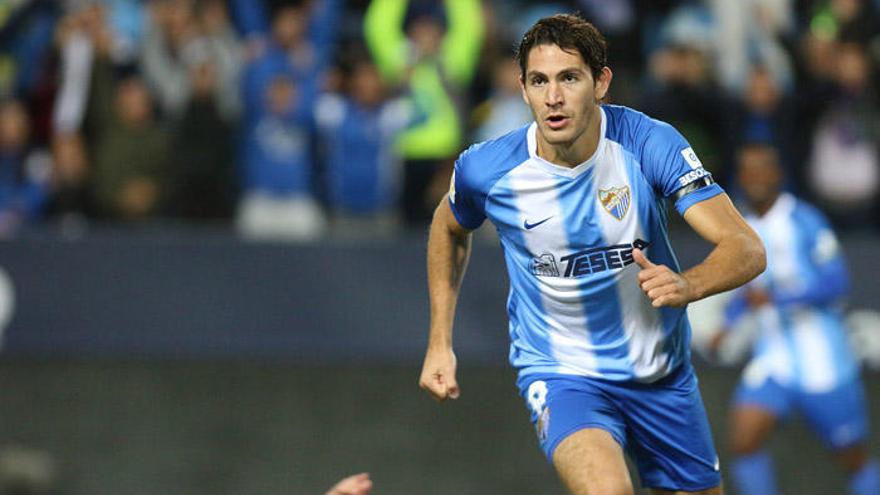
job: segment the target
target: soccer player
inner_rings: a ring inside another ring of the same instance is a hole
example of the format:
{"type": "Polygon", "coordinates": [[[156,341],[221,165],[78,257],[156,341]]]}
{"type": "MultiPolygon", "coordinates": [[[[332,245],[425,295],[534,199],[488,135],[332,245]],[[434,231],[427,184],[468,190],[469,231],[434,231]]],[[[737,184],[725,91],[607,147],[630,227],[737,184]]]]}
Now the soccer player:
{"type": "Polygon", "coordinates": [[[764,270],[765,258],[761,242],[701,164],[686,140],[670,126],[625,107],[600,104],[611,84],[604,38],[591,24],[574,15],[557,15],[539,20],[522,38],[517,53],[523,98],[533,111],[534,122],[499,138],[473,146],[458,158],[450,191],[435,211],[428,243],[428,273],[432,327],[419,385],[439,400],[459,398],[452,334],[455,306],[470,250],[471,233],[488,217],[498,231],[509,274],[510,363],[518,370],[518,385],[531,413],[542,449],[572,494],[632,495],[633,487],[624,459],[624,450],[632,454],[643,484],[658,493],[721,494],[719,465],[688,351],[690,330],[685,311],[686,303],[743,284],[764,270]],[[667,239],[665,204],[668,197],[692,228],[715,246],[708,258],[682,273],[667,239]]]}
{"type": "MultiPolygon", "coordinates": [[[[758,332],[752,359],[744,371],[741,383],[735,393],[730,445],[736,458],[733,464],[734,479],[741,493],[752,495],[778,494],[770,457],[763,447],[778,423],[796,410],[828,448],[849,476],[849,492],[854,495],[880,494],[880,463],[869,459],[866,445],[868,425],[864,395],[856,361],[849,347],[839,305],[849,288],[847,270],[836,239],[823,215],[811,206],[787,193],[781,192],[783,177],[776,149],[764,144],[750,144],[741,148],[738,157],[738,180],[749,210],[746,219],[764,241],[768,258],[768,269],[761,277],[735,291],[725,310],[725,329],[756,323],[758,332]]],[[[716,350],[725,333],[721,332],[713,342],[716,350]]]]}

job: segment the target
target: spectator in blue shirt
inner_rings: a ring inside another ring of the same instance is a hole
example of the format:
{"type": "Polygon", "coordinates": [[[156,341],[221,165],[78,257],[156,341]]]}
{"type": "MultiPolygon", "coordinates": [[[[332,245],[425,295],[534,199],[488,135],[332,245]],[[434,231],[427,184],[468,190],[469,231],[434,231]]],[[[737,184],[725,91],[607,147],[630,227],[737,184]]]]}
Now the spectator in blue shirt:
{"type": "Polygon", "coordinates": [[[365,57],[354,63],[348,75],[344,94],[328,93],[320,97],[315,113],[325,161],[325,179],[328,203],[333,216],[335,232],[341,234],[364,232],[375,233],[394,231],[398,221],[394,212],[398,199],[402,171],[400,157],[395,151],[394,141],[397,135],[409,122],[409,106],[402,99],[389,99],[377,67],[365,57]]]}
{"type": "Polygon", "coordinates": [[[260,109],[248,108],[250,117],[245,123],[241,157],[243,190],[238,212],[238,228],[245,237],[260,239],[311,239],[321,234],[324,227],[324,219],[315,197],[313,186],[314,162],[312,139],[314,128],[312,117],[312,103],[288,73],[277,72],[266,87],[261,101],[253,103],[260,109]]]}
{"type": "Polygon", "coordinates": [[[0,103],[0,235],[9,235],[21,224],[38,217],[45,201],[50,165],[50,160],[40,160],[39,155],[32,151],[29,144],[30,120],[22,104],[14,99],[0,103]]]}
{"type": "Polygon", "coordinates": [[[314,136],[313,107],[324,72],[328,65],[338,29],[337,22],[342,1],[338,0],[322,0],[306,4],[283,4],[273,12],[270,39],[263,53],[259,54],[245,69],[242,82],[244,109],[244,132],[241,159],[243,192],[238,212],[238,226],[242,234],[250,238],[310,239],[322,234],[325,223],[322,212],[317,203],[313,186],[314,162],[312,141],[314,136]]]}
{"type": "Polygon", "coordinates": [[[333,49],[338,31],[338,23],[342,2],[338,0],[320,0],[304,5],[285,4],[275,10],[272,17],[271,38],[262,52],[258,54],[247,67],[242,81],[246,111],[261,111],[262,107],[259,103],[266,88],[278,73],[283,72],[294,78],[295,82],[308,101],[314,101],[322,79],[332,57],[333,49]]]}

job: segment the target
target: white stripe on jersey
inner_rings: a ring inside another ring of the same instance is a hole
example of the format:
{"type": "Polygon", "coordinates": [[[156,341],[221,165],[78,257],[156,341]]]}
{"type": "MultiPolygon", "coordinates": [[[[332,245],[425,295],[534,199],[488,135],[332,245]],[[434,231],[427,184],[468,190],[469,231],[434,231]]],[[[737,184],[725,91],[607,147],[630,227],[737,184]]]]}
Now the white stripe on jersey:
{"type": "Polygon", "coordinates": [[[781,320],[781,315],[777,309],[769,306],[764,306],[757,311],[757,321],[761,327],[763,348],[759,353],[766,362],[772,376],[780,383],[787,384],[795,378],[794,373],[795,362],[794,357],[790,352],[781,320]]]}
{"type": "Polygon", "coordinates": [[[800,360],[800,384],[804,390],[817,393],[830,391],[836,385],[837,373],[833,364],[834,359],[825,336],[820,315],[812,311],[800,311],[793,315],[793,323],[792,336],[797,355],[808,358],[800,360]]]}
{"type": "MultiPolygon", "coordinates": [[[[542,330],[546,332],[554,358],[560,365],[559,373],[586,375],[596,375],[596,359],[589,347],[590,343],[588,322],[582,304],[572,304],[572,297],[579,296],[578,287],[581,280],[574,278],[536,276],[540,283],[539,289],[543,322],[548,328],[542,330]]],[[[524,231],[522,235],[528,251],[535,254],[567,252],[569,241],[565,228],[565,219],[558,196],[557,187],[558,179],[527,161],[510,172],[505,180],[515,195],[515,202],[519,215],[519,226],[527,222],[534,223],[547,219],[538,229],[524,231]]]]}

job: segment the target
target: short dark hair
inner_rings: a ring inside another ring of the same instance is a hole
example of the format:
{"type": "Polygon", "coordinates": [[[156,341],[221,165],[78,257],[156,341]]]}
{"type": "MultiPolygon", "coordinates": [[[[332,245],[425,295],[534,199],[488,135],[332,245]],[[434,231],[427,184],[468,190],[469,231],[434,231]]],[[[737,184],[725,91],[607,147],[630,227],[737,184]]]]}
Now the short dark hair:
{"type": "Polygon", "coordinates": [[[557,14],[539,20],[524,34],[516,51],[516,58],[521,70],[521,79],[525,78],[528,55],[531,49],[539,45],[553,44],[566,51],[577,51],[591,70],[594,79],[598,79],[602,70],[607,64],[607,43],[604,37],[595,26],[578,15],[570,14],[557,14]]]}
{"type": "Polygon", "coordinates": [[[770,141],[762,139],[752,139],[744,142],[739,145],[736,151],[736,163],[738,169],[741,166],[744,155],[749,152],[762,152],[767,154],[771,159],[771,165],[784,175],[785,173],[778,148],[770,141]]]}
{"type": "Polygon", "coordinates": [[[762,151],[774,155],[774,160],[778,161],[779,157],[779,152],[776,146],[769,139],[757,138],[748,138],[739,144],[736,151],[738,155],[751,151],[762,151]]]}

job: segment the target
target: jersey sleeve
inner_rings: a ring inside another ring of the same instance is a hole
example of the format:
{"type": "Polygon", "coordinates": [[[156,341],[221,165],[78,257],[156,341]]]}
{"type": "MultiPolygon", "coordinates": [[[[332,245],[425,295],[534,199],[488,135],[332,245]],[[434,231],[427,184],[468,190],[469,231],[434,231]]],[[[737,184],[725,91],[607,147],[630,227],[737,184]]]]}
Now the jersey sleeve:
{"type": "Polygon", "coordinates": [[[485,196],[473,182],[470,178],[465,165],[467,156],[464,154],[456,160],[448,194],[449,205],[457,221],[466,229],[473,230],[479,227],[485,219],[485,196]]]}
{"type": "Polygon", "coordinates": [[[644,130],[641,151],[643,172],[654,189],[665,198],[673,198],[678,212],[683,215],[687,209],[699,202],[715,196],[723,192],[722,188],[714,182],[711,175],[703,166],[693,149],[681,134],[670,125],[649,118],[647,123],[641,126],[644,130]]]}
{"type": "Polygon", "coordinates": [[[832,230],[827,220],[822,214],[817,211],[813,210],[810,215],[809,221],[807,223],[808,235],[806,236],[809,240],[809,258],[818,266],[822,266],[830,264],[844,263],[843,257],[838,239],[832,230]]]}

